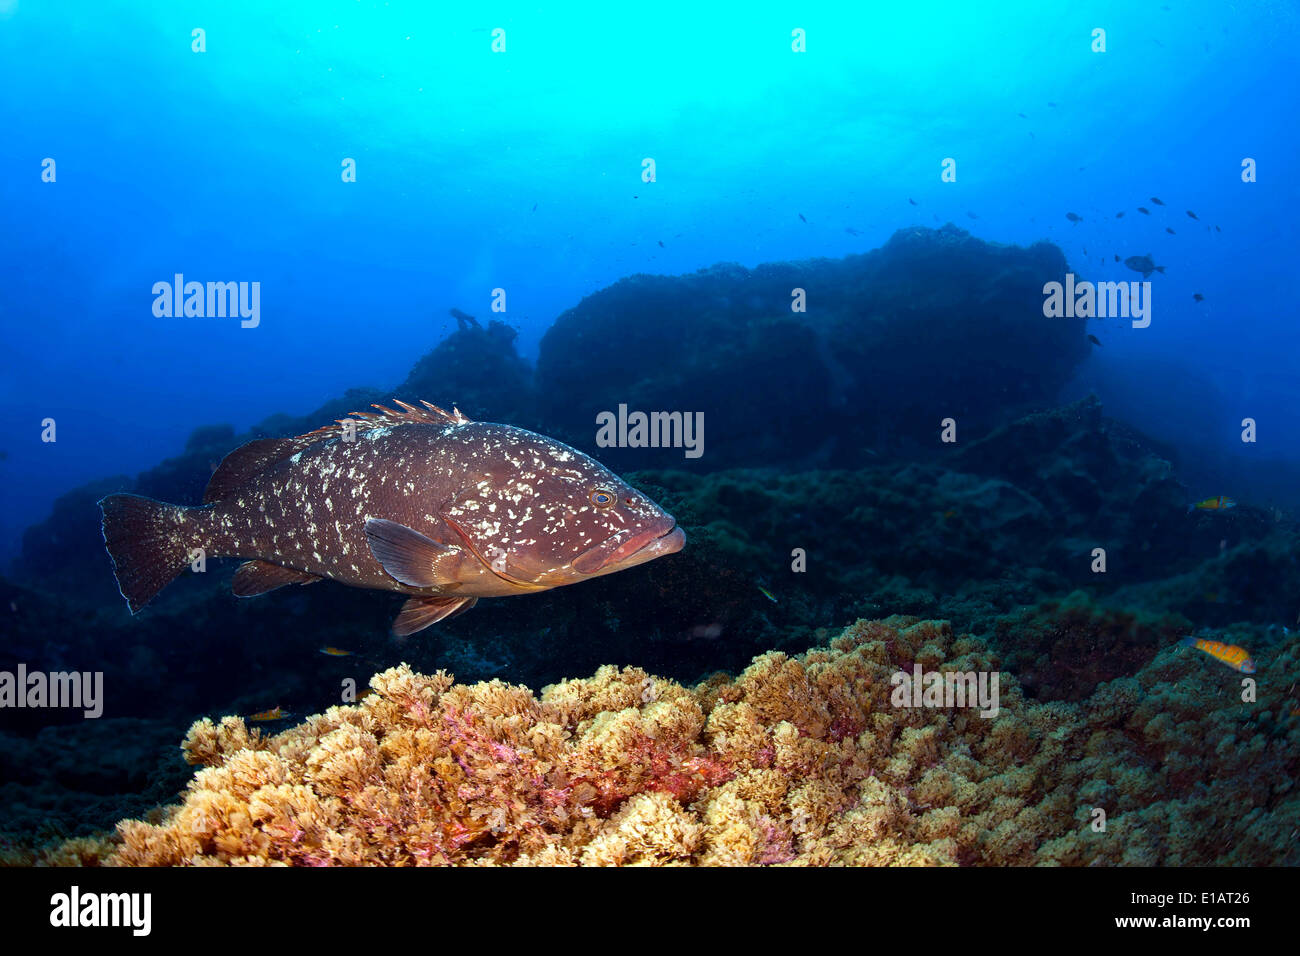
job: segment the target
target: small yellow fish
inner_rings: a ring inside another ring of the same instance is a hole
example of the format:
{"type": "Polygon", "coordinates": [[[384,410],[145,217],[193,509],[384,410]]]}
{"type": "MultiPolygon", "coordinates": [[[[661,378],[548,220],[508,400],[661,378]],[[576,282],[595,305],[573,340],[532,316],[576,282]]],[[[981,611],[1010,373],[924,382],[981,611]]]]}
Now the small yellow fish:
{"type": "Polygon", "coordinates": [[[250,715],[247,719],[251,721],[261,722],[276,721],[288,718],[291,714],[283,710],[278,704],[275,708],[250,715]]]}
{"type": "Polygon", "coordinates": [[[319,649],[319,653],[329,656],[338,657],[342,657],[351,656],[353,652],[332,646],[324,646],[319,649]]]}
{"type": "Polygon", "coordinates": [[[1188,512],[1195,510],[1226,510],[1236,506],[1235,500],[1226,496],[1218,496],[1205,499],[1188,506],[1188,512]]]}
{"type": "Polygon", "coordinates": [[[1234,669],[1247,674],[1252,674],[1256,672],[1256,666],[1249,654],[1244,648],[1236,645],[1229,645],[1221,642],[1201,639],[1189,636],[1184,638],[1179,642],[1184,646],[1195,647],[1234,669]]]}
{"type": "Polygon", "coordinates": [[[757,586],[757,587],[760,592],[771,601],[774,603],[779,603],[776,597],[774,597],[772,593],[761,585],[757,586]]]}

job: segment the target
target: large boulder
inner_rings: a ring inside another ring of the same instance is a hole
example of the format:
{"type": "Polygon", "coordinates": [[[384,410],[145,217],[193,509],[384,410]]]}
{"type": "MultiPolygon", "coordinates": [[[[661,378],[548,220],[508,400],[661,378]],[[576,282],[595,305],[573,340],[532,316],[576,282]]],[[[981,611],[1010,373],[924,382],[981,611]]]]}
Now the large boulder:
{"type": "Polygon", "coordinates": [[[634,275],[588,297],[558,318],[541,342],[536,379],[542,416],[565,440],[594,451],[597,414],[626,405],[629,410],[704,412],[706,453],[698,460],[685,459],[681,449],[600,450],[617,467],[688,467],[694,470],[785,463],[854,467],[866,463],[866,448],[933,446],[941,419],[952,416],[967,425],[1000,423],[1030,403],[1050,401],[1089,352],[1082,319],[1044,318],[1043,285],[1064,275],[1067,265],[1058,247],[1042,242],[1026,248],[984,242],[949,224],[941,229],[911,228],[899,231],[880,249],[839,259],[770,264],[751,270],[729,263],[680,277],[634,275]],[[804,290],[807,312],[792,312],[795,290],[804,290]]]}

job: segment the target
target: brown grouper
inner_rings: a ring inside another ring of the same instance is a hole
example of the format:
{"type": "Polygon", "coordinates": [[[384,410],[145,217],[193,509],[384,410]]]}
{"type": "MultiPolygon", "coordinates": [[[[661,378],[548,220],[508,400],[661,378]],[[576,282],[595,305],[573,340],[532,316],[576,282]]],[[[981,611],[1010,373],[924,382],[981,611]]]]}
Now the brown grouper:
{"type": "Polygon", "coordinates": [[[476,422],[424,402],[422,409],[397,401],[400,411],[383,407],[294,438],[257,440],[241,446],[223,460],[206,487],[203,506],[187,507],[122,493],[102,499],[103,533],[121,591],[134,614],[198,556],[245,558],[232,582],[235,595],[252,596],[289,584],[307,584],[326,578],[357,587],[387,590],[410,595],[392,627],[396,635],[408,635],[473,606],[478,598],[532,593],[623,570],[682,549],[685,536],[671,515],[592,458],[550,438],[514,426],[476,422]]]}

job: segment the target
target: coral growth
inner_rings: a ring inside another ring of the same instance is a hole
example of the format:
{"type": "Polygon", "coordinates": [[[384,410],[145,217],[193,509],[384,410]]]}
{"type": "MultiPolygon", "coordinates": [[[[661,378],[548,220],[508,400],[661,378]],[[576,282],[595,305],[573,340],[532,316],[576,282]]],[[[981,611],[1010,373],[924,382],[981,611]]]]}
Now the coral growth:
{"type": "MultiPolygon", "coordinates": [[[[793,658],[774,651],[756,658],[740,677],[716,676],[691,690],[633,668],[604,667],[594,676],[531,691],[497,681],[459,686],[445,672],[423,677],[402,666],[374,675],[374,694],[268,738],[234,717],[196,722],[183,745],[189,761],[203,764],[184,800],[154,824],[126,820],[112,845],[70,847],[57,859],[127,865],[226,864],[714,864],[898,864],[1277,863],[1287,854],[1282,836],[1299,807],[1291,783],[1300,768],[1294,720],[1287,724],[1282,699],[1238,704],[1233,673],[1181,648],[1162,651],[1139,675],[1109,681],[1081,704],[1027,701],[1011,675],[1002,675],[999,716],[985,720],[975,710],[892,707],[890,676],[899,670],[992,671],[998,665],[985,645],[937,621],[859,621],[824,647],[793,658]],[[1094,808],[1107,811],[1106,831],[1091,829],[1094,808]]],[[[1293,646],[1260,669],[1260,687],[1283,687],[1298,667],[1293,646]]]]}

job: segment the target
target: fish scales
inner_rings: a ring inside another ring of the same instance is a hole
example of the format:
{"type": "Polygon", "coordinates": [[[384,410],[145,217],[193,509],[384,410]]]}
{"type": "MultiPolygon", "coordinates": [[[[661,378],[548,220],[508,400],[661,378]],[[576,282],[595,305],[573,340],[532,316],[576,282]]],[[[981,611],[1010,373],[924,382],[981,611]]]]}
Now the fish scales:
{"type": "Polygon", "coordinates": [[[412,596],[394,629],[406,634],[466,608],[479,598],[535,592],[622,570],[680,549],[685,537],[670,514],[593,459],[557,441],[514,426],[473,421],[426,404],[428,412],[399,402],[404,412],[382,408],[296,438],[253,442],[232,453],[217,470],[201,507],[187,508],[128,495],[113,495],[103,500],[105,540],[124,596],[135,612],[183,568],[190,550],[201,547],[208,556],[245,558],[235,577],[235,593],[250,596],[292,583],[306,584],[323,578],[358,587],[392,591],[412,596]]]}

